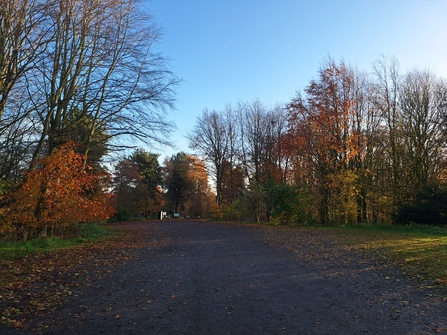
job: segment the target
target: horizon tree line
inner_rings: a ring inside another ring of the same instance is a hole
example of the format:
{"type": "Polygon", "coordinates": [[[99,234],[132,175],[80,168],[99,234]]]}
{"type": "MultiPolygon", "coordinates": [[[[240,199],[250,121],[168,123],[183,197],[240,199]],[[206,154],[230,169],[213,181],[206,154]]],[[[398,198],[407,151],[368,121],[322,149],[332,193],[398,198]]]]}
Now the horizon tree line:
{"type": "Polygon", "coordinates": [[[96,0],[14,0],[1,2],[0,13],[0,233],[25,239],[55,234],[66,226],[59,214],[59,202],[71,199],[66,221],[87,220],[85,209],[95,203],[105,204],[104,211],[90,211],[95,219],[110,217],[117,208],[149,212],[162,208],[195,216],[207,215],[230,220],[272,221],[280,223],[310,224],[317,222],[324,225],[384,222],[407,223],[411,221],[444,225],[447,217],[446,142],[447,89],[445,80],[426,70],[413,70],[401,74],[397,59],[381,57],[373,64],[370,74],[343,63],[327,59],[307,86],[287,103],[268,107],[258,99],[230,104],[220,111],[205,108],[188,136],[189,146],[202,157],[179,153],[166,160],[161,168],[156,163],[158,156],[140,149],[117,163],[113,177],[102,164],[104,157],[142,144],[169,143],[165,136],[174,128],[165,115],[175,104],[175,89],[180,81],[170,70],[166,59],[158,52],[157,45],[161,35],[160,28],[140,0],[114,0],[105,2],[96,0]],[[21,217],[11,210],[28,198],[21,217]],[[69,169],[73,169],[74,183],[67,178],[69,169]],[[208,176],[214,182],[213,191],[208,184],[208,176]]]}
{"type": "Polygon", "coordinates": [[[381,57],[373,64],[371,73],[362,72],[344,63],[327,59],[305,89],[284,105],[270,107],[257,100],[227,105],[223,111],[204,109],[188,137],[190,147],[203,156],[216,188],[218,205],[224,218],[272,221],[294,223],[346,224],[384,222],[411,222],[446,224],[447,206],[436,200],[444,196],[446,189],[446,108],[447,88],[445,80],[426,70],[413,70],[401,75],[396,58],[381,57]],[[223,189],[238,190],[237,196],[227,196],[223,189]]]}

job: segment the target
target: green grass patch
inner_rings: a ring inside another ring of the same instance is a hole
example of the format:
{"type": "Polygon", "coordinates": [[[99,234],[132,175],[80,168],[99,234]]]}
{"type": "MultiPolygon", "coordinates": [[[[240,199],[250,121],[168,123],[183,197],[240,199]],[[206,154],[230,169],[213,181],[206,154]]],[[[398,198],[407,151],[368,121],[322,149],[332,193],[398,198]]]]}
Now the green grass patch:
{"type": "Polygon", "coordinates": [[[84,223],[74,226],[69,238],[57,238],[53,237],[49,238],[43,238],[34,240],[14,242],[0,241],[0,263],[9,260],[13,260],[24,257],[44,253],[75,247],[99,239],[109,236],[116,233],[106,226],[98,223],[84,223]]]}
{"type": "Polygon", "coordinates": [[[382,226],[372,226],[350,227],[338,228],[345,232],[353,248],[373,251],[385,260],[392,262],[402,268],[403,272],[421,280],[432,280],[437,283],[447,285],[447,229],[443,228],[418,225],[406,226],[397,226],[386,225],[382,226]]]}

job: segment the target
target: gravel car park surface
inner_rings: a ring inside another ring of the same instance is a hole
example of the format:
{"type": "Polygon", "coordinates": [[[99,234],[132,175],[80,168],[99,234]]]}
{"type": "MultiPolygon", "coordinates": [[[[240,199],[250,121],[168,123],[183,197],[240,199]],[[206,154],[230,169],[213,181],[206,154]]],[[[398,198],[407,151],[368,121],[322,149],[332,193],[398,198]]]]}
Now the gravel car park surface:
{"type": "Polygon", "coordinates": [[[93,251],[66,251],[79,253],[79,262],[71,266],[52,268],[46,277],[21,288],[0,289],[1,296],[6,297],[11,290],[15,290],[15,299],[0,299],[0,309],[4,311],[14,306],[23,311],[14,329],[0,324],[0,334],[336,334],[430,334],[447,332],[447,299],[442,289],[429,289],[401,274],[399,270],[363,252],[344,249],[323,237],[316,243],[312,231],[274,227],[204,222],[206,221],[184,220],[130,222],[115,225],[133,233],[122,244],[93,251]],[[50,301],[46,307],[30,309],[31,301],[50,301]]]}

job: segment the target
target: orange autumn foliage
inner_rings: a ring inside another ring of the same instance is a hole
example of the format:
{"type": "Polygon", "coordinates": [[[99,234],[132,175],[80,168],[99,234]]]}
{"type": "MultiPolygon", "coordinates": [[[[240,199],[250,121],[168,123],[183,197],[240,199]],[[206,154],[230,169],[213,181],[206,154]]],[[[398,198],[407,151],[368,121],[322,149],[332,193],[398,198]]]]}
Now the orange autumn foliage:
{"type": "Polygon", "coordinates": [[[7,206],[3,208],[0,232],[7,233],[22,233],[26,236],[38,235],[49,228],[62,227],[81,222],[97,221],[108,219],[114,212],[111,195],[103,190],[104,181],[108,178],[107,174],[94,172],[89,168],[83,168],[83,156],[73,151],[74,145],[69,143],[63,146],[50,156],[45,157],[36,163],[32,170],[28,171],[22,183],[6,199],[7,206]]]}

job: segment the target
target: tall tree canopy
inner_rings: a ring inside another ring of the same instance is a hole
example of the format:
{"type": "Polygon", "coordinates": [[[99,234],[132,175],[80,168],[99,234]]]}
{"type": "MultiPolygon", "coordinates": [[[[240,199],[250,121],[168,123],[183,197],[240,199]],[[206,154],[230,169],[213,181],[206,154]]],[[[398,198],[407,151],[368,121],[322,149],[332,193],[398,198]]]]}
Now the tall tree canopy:
{"type": "Polygon", "coordinates": [[[160,186],[162,183],[162,172],[158,160],[159,155],[148,152],[141,148],[135,150],[130,156],[119,161],[115,168],[113,181],[114,191],[116,195],[116,208],[118,212],[119,219],[128,219],[135,216],[153,217],[157,216],[157,212],[161,211],[164,201],[160,186]]]}
{"type": "MultiPolygon", "coordinates": [[[[167,118],[167,112],[175,107],[175,89],[180,81],[171,71],[166,58],[161,55],[157,46],[161,36],[160,27],[146,9],[144,0],[0,0],[0,194],[29,188],[34,169],[41,186],[33,189],[38,199],[47,199],[47,194],[62,193],[59,189],[73,189],[68,178],[56,178],[57,182],[40,176],[55,174],[52,164],[42,163],[53,159],[68,142],[76,157],[82,160],[82,168],[70,163],[75,171],[86,171],[93,166],[95,173],[104,173],[101,163],[103,156],[141,143],[150,144],[158,143],[169,144],[168,136],[175,126],[167,118]]],[[[150,171],[158,157],[140,151],[135,157],[137,166],[144,171],[142,182],[154,201],[161,201],[161,189],[153,190],[161,183],[159,166],[150,171]]],[[[31,198],[23,197],[21,205],[36,208],[36,222],[33,227],[59,225],[54,219],[42,219],[47,213],[48,202],[43,200],[36,205],[31,198]]],[[[68,222],[86,218],[62,209],[72,208],[70,204],[76,203],[68,194],[65,198],[68,204],[60,198],[61,213],[66,213],[68,222]]],[[[0,211],[10,214],[7,201],[1,204],[0,211]]],[[[94,203],[94,198],[82,198],[86,201],[90,200],[94,203]]],[[[31,225],[32,219],[22,219],[31,225]]],[[[20,192],[16,191],[13,196],[18,198],[20,192]]]]}
{"type": "Polygon", "coordinates": [[[204,216],[214,209],[213,203],[215,203],[215,196],[210,190],[208,183],[208,174],[205,165],[197,156],[192,156],[180,151],[169,159],[165,159],[164,166],[164,187],[166,191],[167,212],[172,213],[178,213],[182,215],[199,217],[204,216]]]}
{"type": "Polygon", "coordinates": [[[122,145],[118,138],[131,138],[147,143],[158,142],[168,144],[167,136],[174,126],[166,117],[166,112],[174,106],[174,89],[180,81],[170,70],[165,58],[155,49],[161,35],[159,26],[145,9],[142,1],[126,0],[103,1],[75,0],[54,1],[50,0],[2,1],[0,29],[0,138],[8,141],[13,138],[25,142],[20,146],[4,149],[25,150],[28,162],[32,162],[46,154],[50,154],[59,144],[78,138],[82,143],[82,152],[86,158],[99,155],[98,143],[110,152],[122,145]],[[26,132],[26,136],[21,135],[17,128],[26,132]],[[75,134],[75,130],[81,128],[83,133],[75,134]]]}
{"type": "Polygon", "coordinates": [[[428,71],[413,70],[401,75],[396,59],[381,57],[373,65],[372,74],[364,73],[344,63],[328,59],[322,65],[315,78],[285,106],[268,107],[257,99],[250,102],[227,106],[224,111],[204,110],[189,138],[190,146],[198,151],[211,166],[222,214],[229,218],[306,223],[318,221],[322,224],[352,224],[360,222],[409,222],[410,218],[421,220],[428,207],[433,209],[433,221],[439,222],[444,215],[444,210],[434,198],[443,196],[447,189],[446,122],[447,82],[428,71]]]}

